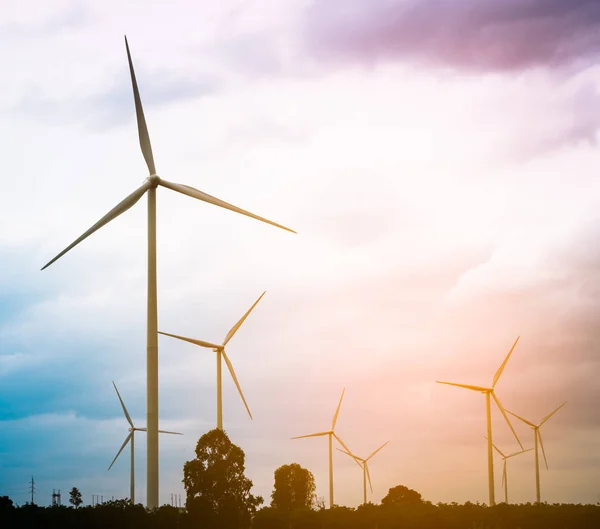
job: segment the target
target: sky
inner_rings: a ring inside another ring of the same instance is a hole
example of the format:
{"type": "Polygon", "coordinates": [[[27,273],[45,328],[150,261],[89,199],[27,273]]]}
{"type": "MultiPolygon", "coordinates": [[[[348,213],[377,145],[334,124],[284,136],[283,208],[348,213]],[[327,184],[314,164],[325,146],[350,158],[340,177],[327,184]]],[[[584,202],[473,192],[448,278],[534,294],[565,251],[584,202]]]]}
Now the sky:
{"type": "MultiPolygon", "coordinates": [[[[542,501],[585,503],[600,502],[599,408],[600,207],[600,66],[600,3],[590,0],[295,0],[130,2],[57,0],[53,2],[5,0],[0,4],[0,150],[0,492],[24,504],[32,474],[39,504],[50,504],[52,489],[81,489],[86,504],[96,495],[126,497],[130,490],[127,452],[106,472],[128,431],[112,382],[116,383],[137,427],[145,426],[146,205],[144,200],[48,268],[41,267],[144,181],[148,174],[139,147],[123,35],[129,39],[159,176],[191,186],[297,230],[295,235],[163,189],[158,190],[158,284],[159,330],[219,342],[262,292],[268,292],[227,347],[254,419],[250,420],[229,376],[224,372],[224,425],[229,437],[245,451],[247,475],[268,504],[277,466],[297,462],[314,472],[318,495],[328,500],[327,440],[289,438],[328,429],[342,391],[347,388],[335,431],[362,458],[389,439],[390,443],[370,461],[374,503],[399,483],[415,489],[431,502],[488,502],[484,396],[435,382],[441,380],[487,386],[518,335],[520,340],[495,390],[504,407],[536,423],[564,401],[568,402],[542,429],[549,469],[541,468],[542,501]]],[[[185,433],[160,438],[160,501],[168,504],[171,493],[183,494],[182,466],[193,457],[198,437],[216,425],[214,352],[161,336],[159,340],[160,427],[185,433]]],[[[335,503],[354,507],[362,502],[362,474],[351,458],[334,451],[335,503]]],[[[536,500],[532,451],[509,461],[509,501],[536,500]]],[[[505,453],[519,448],[497,409],[492,409],[494,443],[505,453]]],[[[145,503],[145,438],[136,437],[136,497],[145,503]]],[[[531,428],[513,420],[525,448],[534,446],[531,428]]],[[[500,500],[501,459],[495,458],[496,496],[500,500]]]]}

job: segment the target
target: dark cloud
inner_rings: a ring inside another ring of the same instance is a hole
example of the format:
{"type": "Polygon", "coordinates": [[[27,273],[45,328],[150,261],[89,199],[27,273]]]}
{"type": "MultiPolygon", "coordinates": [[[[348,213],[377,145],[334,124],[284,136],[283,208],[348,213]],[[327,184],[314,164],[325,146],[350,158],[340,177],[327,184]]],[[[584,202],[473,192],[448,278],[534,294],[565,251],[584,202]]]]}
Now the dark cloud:
{"type": "Polygon", "coordinates": [[[600,2],[593,0],[506,0],[499,2],[491,0],[314,0],[305,13],[303,35],[311,53],[321,59],[360,61],[370,64],[382,60],[406,60],[425,64],[438,65],[469,71],[511,71],[540,66],[563,66],[589,59],[600,51],[600,2]]]}
{"type": "MultiPolygon", "coordinates": [[[[25,95],[12,109],[13,112],[31,117],[53,125],[78,122],[82,126],[95,130],[106,130],[135,119],[133,96],[128,74],[122,69],[119,82],[101,93],[84,96],[67,100],[59,99],[52,99],[37,94],[37,90],[25,95]]],[[[182,79],[161,71],[157,71],[150,74],[137,75],[144,109],[163,106],[184,100],[192,99],[215,93],[221,88],[220,82],[214,77],[202,77],[194,79],[182,79]]]]}

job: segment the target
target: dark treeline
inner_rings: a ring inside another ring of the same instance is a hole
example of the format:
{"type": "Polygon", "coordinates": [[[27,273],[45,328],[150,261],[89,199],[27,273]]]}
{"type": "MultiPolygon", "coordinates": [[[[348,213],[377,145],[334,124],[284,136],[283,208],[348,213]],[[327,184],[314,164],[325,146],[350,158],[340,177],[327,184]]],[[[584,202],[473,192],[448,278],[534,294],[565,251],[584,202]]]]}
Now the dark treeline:
{"type": "Polygon", "coordinates": [[[264,503],[263,497],[251,495],[252,482],[245,475],[245,455],[242,449],[231,442],[225,432],[217,429],[204,434],[196,444],[196,458],[184,464],[183,481],[186,491],[186,509],[164,506],[150,512],[140,504],[134,505],[127,499],[106,502],[98,505],[82,507],[81,492],[74,486],[70,494],[71,507],[62,506],[44,507],[28,504],[16,508],[9,497],[0,497],[0,529],[7,529],[596,529],[600,528],[600,505],[546,504],[497,505],[491,508],[481,504],[434,504],[423,500],[418,492],[401,485],[391,488],[379,506],[371,503],[355,508],[336,506],[327,510],[322,500],[318,501],[315,492],[314,477],[310,471],[295,463],[279,467],[274,474],[274,484],[270,505],[259,509],[264,503]]]}
{"type": "MultiPolygon", "coordinates": [[[[600,525],[600,505],[546,504],[497,505],[491,508],[476,504],[433,504],[426,502],[415,505],[397,505],[387,506],[368,504],[355,509],[337,506],[332,509],[304,509],[285,512],[272,507],[266,507],[258,511],[251,522],[252,529],[598,529],[600,525]]],[[[214,529],[237,529],[244,527],[238,524],[206,525],[184,510],[169,506],[164,506],[150,513],[141,505],[132,505],[124,500],[116,500],[92,507],[42,507],[27,505],[19,507],[0,507],[0,528],[7,529],[214,529]]]]}

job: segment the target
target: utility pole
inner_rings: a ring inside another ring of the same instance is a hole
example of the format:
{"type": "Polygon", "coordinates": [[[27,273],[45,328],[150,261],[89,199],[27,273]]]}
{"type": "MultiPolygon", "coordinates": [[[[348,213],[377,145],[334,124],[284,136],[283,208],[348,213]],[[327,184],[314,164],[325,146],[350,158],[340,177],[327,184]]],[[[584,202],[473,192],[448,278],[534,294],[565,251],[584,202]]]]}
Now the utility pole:
{"type": "Polygon", "coordinates": [[[31,497],[31,505],[35,504],[34,503],[35,484],[34,480],[33,475],[32,475],[30,487],[31,497]]]}

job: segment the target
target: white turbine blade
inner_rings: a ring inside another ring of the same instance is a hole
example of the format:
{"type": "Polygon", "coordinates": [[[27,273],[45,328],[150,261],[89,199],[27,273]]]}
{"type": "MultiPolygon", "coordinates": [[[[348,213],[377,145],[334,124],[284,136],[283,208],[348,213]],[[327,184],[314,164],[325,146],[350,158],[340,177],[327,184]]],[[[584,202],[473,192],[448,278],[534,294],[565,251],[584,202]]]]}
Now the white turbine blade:
{"type": "Polygon", "coordinates": [[[145,192],[153,186],[153,184],[147,181],[145,183],[129,195],[84,233],[45,265],[41,270],[45,269],[77,245],[99,229],[110,222],[129,209],[138,202],[145,192]]]}
{"type": "Polygon", "coordinates": [[[168,434],[179,435],[183,435],[182,433],[169,431],[159,430],[158,431],[159,433],[168,434]]]}
{"type": "Polygon", "coordinates": [[[130,432],[123,443],[117,454],[108,468],[109,471],[125,447],[132,437],[134,432],[130,432]]]}
{"type": "Polygon", "coordinates": [[[237,378],[232,365],[224,349],[222,351],[223,358],[233,379],[236,386],[245,406],[248,413],[251,419],[253,419],[252,415],[243,393],[240,385],[237,378]]]}
{"type": "Polygon", "coordinates": [[[506,459],[504,459],[503,464],[503,471],[502,475],[501,486],[503,486],[506,478],[506,471],[507,473],[506,466],[507,464],[506,459]]]}
{"type": "Polygon", "coordinates": [[[259,216],[228,203],[189,186],[170,182],[160,179],[160,185],[172,190],[197,199],[223,208],[247,216],[274,226],[293,233],[297,233],[294,230],[259,216]]]}
{"type": "Polygon", "coordinates": [[[544,447],[541,432],[539,428],[538,429],[538,435],[542,452],[544,459],[546,468],[548,471],[548,465],[544,447]]]}
{"type": "Polygon", "coordinates": [[[132,428],[134,427],[134,425],[130,416],[119,393],[115,383],[113,380],[113,385],[115,389],[117,394],[126,418],[132,428]]]}
{"type": "Polygon", "coordinates": [[[326,432],[321,432],[310,434],[299,436],[293,437],[290,439],[298,439],[305,438],[323,436],[328,435],[332,432],[328,431],[326,432]]]}
{"type": "Polygon", "coordinates": [[[540,426],[544,424],[547,421],[560,409],[566,404],[566,401],[559,406],[552,412],[545,417],[538,426],[540,426]]]}
{"type": "Polygon", "coordinates": [[[345,392],[345,388],[343,388],[343,389],[339,403],[333,418],[332,425],[332,432],[335,428],[335,427],[339,413],[343,398],[345,392]]]}
{"type": "Polygon", "coordinates": [[[156,172],[149,136],[142,105],[133,65],[126,35],[125,37],[126,48],[130,72],[134,96],[140,146],[145,160],[149,170],[150,175],[154,175],[156,172]]]}
{"type": "Polygon", "coordinates": [[[370,474],[368,465],[366,461],[364,463],[368,481],[371,492],[372,494],[373,492],[373,491],[370,474]]]}
{"type": "Polygon", "coordinates": [[[511,423],[505,410],[501,404],[499,400],[493,391],[492,390],[492,395],[500,411],[505,419],[511,430],[522,450],[524,449],[524,448],[514,428],[511,423]]]}
{"type": "Polygon", "coordinates": [[[331,433],[336,439],[343,447],[345,450],[351,453],[350,449],[348,447],[336,433],[332,431],[331,433]]]}
{"type": "Polygon", "coordinates": [[[220,349],[222,346],[215,344],[212,343],[185,337],[178,335],[171,334],[159,331],[158,330],[158,334],[159,334],[175,338],[184,341],[203,347],[214,349],[220,349]]]}
{"type": "Polygon", "coordinates": [[[493,379],[492,386],[492,388],[494,388],[498,381],[507,363],[517,344],[520,338],[520,336],[518,336],[506,357],[500,367],[497,371],[493,379]]]}
{"type": "Polygon", "coordinates": [[[436,381],[437,383],[454,386],[485,393],[486,392],[491,391],[491,388],[486,388],[484,387],[471,385],[455,383],[442,381],[436,381]]]}
{"type": "Polygon", "coordinates": [[[518,415],[508,410],[504,410],[508,413],[512,415],[521,420],[521,421],[534,428],[536,427],[536,425],[518,415]]]}
{"type": "Polygon", "coordinates": [[[222,346],[225,347],[238,330],[255,307],[266,293],[266,291],[264,291],[246,313],[243,316],[231,329],[226,336],[222,346]]]}
{"type": "Polygon", "coordinates": [[[360,458],[359,458],[351,453],[336,447],[336,451],[337,450],[351,457],[357,464],[361,469],[363,468],[360,462],[361,461],[360,458]]]}
{"type": "Polygon", "coordinates": [[[389,443],[391,441],[388,441],[385,443],[369,455],[365,460],[366,461],[370,460],[375,455],[389,443]]]}
{"type": "Polygon", "coordinates": [[[135,431],[141,431],[146,432],[147,430],[147,428],[145,427],[141,428],[134,428],[135,431]]]}

